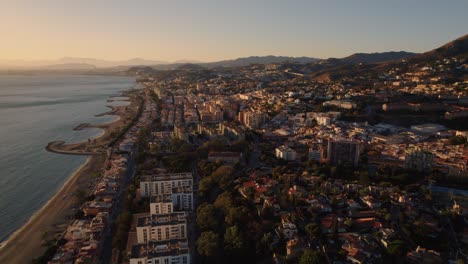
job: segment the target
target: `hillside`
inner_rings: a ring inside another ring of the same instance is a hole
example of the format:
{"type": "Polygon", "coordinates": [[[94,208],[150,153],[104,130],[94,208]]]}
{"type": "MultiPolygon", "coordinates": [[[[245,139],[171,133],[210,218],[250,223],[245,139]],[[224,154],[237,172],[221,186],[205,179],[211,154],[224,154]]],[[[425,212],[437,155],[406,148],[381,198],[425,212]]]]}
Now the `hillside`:
{"type": "MultiPolygon", "coordinates": [[[[355,63],[347,63],[347,61],[355,61],[356,56],[352,56],[341,59],[327,59],[329,60],[319,62],[309,66],[311,70],[310,77],[318,81],[332,81],[348,77],[351,78],[358,76],[364,77],[372,74],[376,75],[381,74],[387,71],[392,67],[405,68],[417,67],[418,64],[434,63],[438,60],[455,57],[468,59],[468,35],[466,35],[437,48],[427,52],[409,57],[406,62],[402,62],[401,59],[381,62],[372,64],[365,64],[360,66],[355,63]],[[348,60],[345,59],[351,57],[354,59],[348,60]]],[[[447,72],[448,77],[452,76],[452,73],[447,72]]],[[[385,58],[385,56],[374,56],[377,57],[385,58]]],[[[364,56],[357,56],[362,58],[364,56]]]]}
{"type": "Polygon", "coordinates": [[[392,51],[391,52],[373,53],[356,53],[349,56],[341,59],[342,62],[351,64],[364,63],[368,64],[379,63],[390,61],[396,61],[409,58],[418,54],[416,53],[401,51],[398,52],[392,51]]]}
{"type": "Polygon", "coordinates": [[[461,57],[468,58],[468,34],[463,36],[444,45],[440,47],[430,51],[426,52],[414,57],[412,60],[413,61],[438,60],[438,59],[456,57],[461,57]]]}
{"type": "Polygon", "coordinates": [[[217,62],[205,63],[198,64],[208,68],[225,67],[236,67],[247,66],[251,64],[264,64],[277,63],[292,62],[304,64],[307,63],[319,61],[320,60],[316,58],[304,57],[299,57],[277,56],[249,56],[251,57],[239,58],[231,60],[225,60],[217,62]]]}

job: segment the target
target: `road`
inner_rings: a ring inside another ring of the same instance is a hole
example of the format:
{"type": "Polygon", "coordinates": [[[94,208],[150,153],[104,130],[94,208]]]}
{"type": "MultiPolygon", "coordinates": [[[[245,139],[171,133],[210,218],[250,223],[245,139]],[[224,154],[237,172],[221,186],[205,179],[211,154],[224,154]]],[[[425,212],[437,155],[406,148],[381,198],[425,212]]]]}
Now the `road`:
{"type": "MultiPolygon", "coordinates": [[[[119,214],[122,213],[125,201],[125,194],[127,190],[128,185],[133,181],[136,171],[136,166],[133,152],[130,157],[127,169],[124,175],[121,180],[119,192],[109,219],[110,220],[108,226],[111,227],[113,226],[119,214]]],[[[112,253],[112,241],[113,235],[115,230],[111,229],[107,229],[108,232],[105,239],[102,247],[101,258],[100,263],[104,264],[107,263],[111,263],[112,253]]]]}
{"type": "Polygon", "coordinates": [[[187,231],[188,229],[188,238],[190,253],[192,259],[191,263],[199,263],[199,255],[196,249],[196,241],[200,234],[200,231],[197,225],[196,220],[196,209],[199,203],[198,196],[198,189],[200,177],[197,171],[196,161],[192,163],[193,184],[193,196],[194,210],[189,213],[187,231]]]}
{"type": "Polygon", "coordinates": [[[257,136],[256,135],[252,135],[252,136],[254,139],[254,148],[252,152],[251,153],[248,165],[250,168],[256,168],[261,167],[262,164],[259,157],[260,157],[259,144],[259,140],[257,136]]]}

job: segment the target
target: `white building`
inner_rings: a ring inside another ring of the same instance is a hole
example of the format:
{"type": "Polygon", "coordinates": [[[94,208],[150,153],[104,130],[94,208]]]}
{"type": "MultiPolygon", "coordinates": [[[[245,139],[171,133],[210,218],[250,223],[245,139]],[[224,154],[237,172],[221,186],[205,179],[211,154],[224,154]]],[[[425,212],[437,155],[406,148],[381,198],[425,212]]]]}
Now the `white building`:
{"type": "Polygon", "coordinates": [[[162,174],[150,175],[142,176],[140,183],[141,195],[143,197],[147,197],[162,194],[172,194],[174,189],[178,187],[184,187],[186,186],[192,188],[193,184],[193,177],[191,172],[185,172],[183,173],[174,173],[162,174]]]}
{"type": "Polygon", "coordinates": [[[163,242],[156,242],[152,241],[147,244],[140,244],[132,246],[132,251],[130,255],[130,264],[187,264],[191,263],[191,261],[188,243],[186,239],[182,239],[180,240],[174,240],[169,243],[163,242]]]}
{"type": "Polygon", "coordinates": [[[164,195],[152,196],[150,202],[150,215],[168,214],[173,212],[173,208],[172,195],[168,194],[164,195]]]}
{"type": "Polygon", "coordinates": [[[281,159],[289,161],[295,160],[297,155],[296,151],[295,151],[289,147],[284,145],[281,146],[275,149],[275,156],[279,159],[281,159]]]}
{"type": "Polygon", "coordinates": [[[176,212],[174,213],[155,215],[143,215],[137,218],[136,232],[137,236],[137,244],[145,244],[149,241],[167,241],[177,239],[187,239],[187,227],[186,212],[176,212]]]}
{"type": "Polygon", "coordinates": [[[136,228],[134,243],[128,256],[131,264],[187,264],[191,263],[190,250],[188,246],[187,215],[185,211],[189,211],[193,209],[193,178],[191,173],[176,173],[174,174],[164,174],[143,176],[140,183],[141,193],[142,197],[150,197],[150,212],[146,214],[142,214],[136,215],[136,228]]]}

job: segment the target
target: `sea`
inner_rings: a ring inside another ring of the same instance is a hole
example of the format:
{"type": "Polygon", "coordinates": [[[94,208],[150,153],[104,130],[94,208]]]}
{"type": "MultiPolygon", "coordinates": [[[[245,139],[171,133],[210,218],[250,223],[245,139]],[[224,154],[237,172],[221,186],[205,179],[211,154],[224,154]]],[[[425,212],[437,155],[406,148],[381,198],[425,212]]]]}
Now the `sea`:
{"type": "Polygon", "coordinates": [[[94,128],[76,131],[72,129],[82,123],[99,124],[115,121],[119,116],[105,115],[97,118],[95,115],[111,110],[106,105],[126,105],[125,98],[118,97],[122,91],[136,88],[135,78],[115,76],[73,75],[0,75],[0,242],[6,240],[11,233],[18,229],[58,191],[66,181],[87,160],[86,156],[63,155],[49,152],[45,150],[47,143],[57,140],[62,140],[68,143],[79,142],[99,136],[103,130],[94,128]]]}

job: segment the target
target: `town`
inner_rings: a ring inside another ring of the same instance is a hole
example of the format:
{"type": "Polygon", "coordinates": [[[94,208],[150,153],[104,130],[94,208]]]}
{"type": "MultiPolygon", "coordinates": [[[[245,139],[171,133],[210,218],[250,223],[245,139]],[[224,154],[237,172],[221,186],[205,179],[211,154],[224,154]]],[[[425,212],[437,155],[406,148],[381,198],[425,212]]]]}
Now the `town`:
{"type": "Polygon", "coordinates": [[[208,69],[190,63],[171,70],[155,70],[149,67],[135,67],[128,71],[144,88],[140,90],[141,104],[135,123],[115,145],[109,148],[105,168],[92,193],[86,197],[48,263],[128,263],[132,264],[227,263],[445,263],[466,263],[468,251],[468,230],[466,226],[468,173],[467,121],[468,113],[468,62],[466,56],[437,56],[431,55],[380,65],[360,64],[335,70],[336,62],[328,60],[310,64],[290,63],[252,64],[248,66],[208,69]]]}

